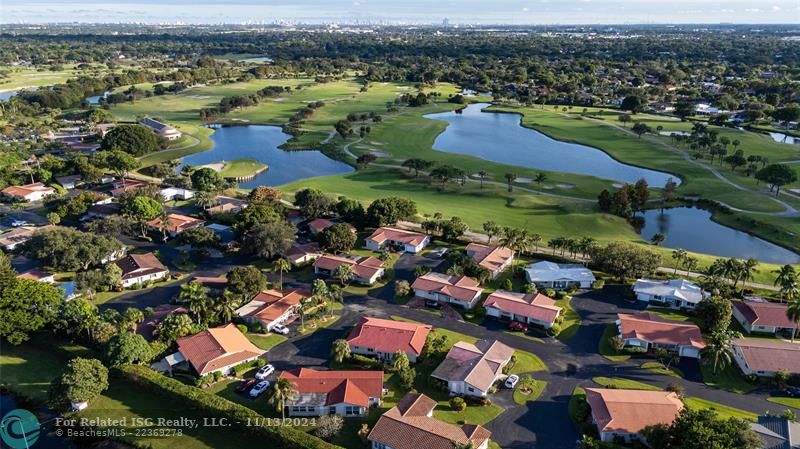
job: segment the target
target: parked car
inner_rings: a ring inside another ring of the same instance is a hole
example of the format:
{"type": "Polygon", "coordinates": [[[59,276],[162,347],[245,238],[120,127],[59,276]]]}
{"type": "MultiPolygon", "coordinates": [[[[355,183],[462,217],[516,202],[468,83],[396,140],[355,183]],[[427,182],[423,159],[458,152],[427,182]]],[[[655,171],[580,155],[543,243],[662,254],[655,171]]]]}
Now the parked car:
{"type": "Polygon", "coordinates": [[[437,309],[441,307],[441,304],[436,300],[430,299],[426,299],[425,302],[425,306],[428,307],[437,309]]]}
{"type": "Polygon", "coordinates": [[[527,333],[528,331],[528,325],[519,321],[511,321],[509,325],[509,329],[514,331],[518,331],[523,333],[527,333]]]}
{"type": "Polygon", "coordinates": [[[439,258],[445,257],[443,256],[448,252],[448,248],[442,247],[435,249],[432,255],[439,258]]]}
{"type": "Polygon", "coordinates": [[[788,387],[783,389],[783,393],[787,396],[795,398],[800,397],[800,388],[796,387],[788,387]]]}
{"type": "Polygon", "coordinates": [[[265,392],[269,387],[270,386],[270,382],[269,382],[265,380],[258,382],[250,391],[249,395],[254,398],[259,396],[265,392]]]}
{"type": "Polygon", "coordinates": [[[270,376],[275,370],[274,366],[270,364],[266,364],[257,371],[255,375],[256,379],[261,380],[263,380],[270,376]]]}
{"type": "Polygon", "coordinates": [[[20,227],[29,225],[29,223],[27,221],[23,220],[14,220],[11,222],[11,226],[14,227],[20,227]]]}
{"type": "Polygon", "coordinates": [[[515,387],[519,380],[519,376],[518,375],[514,375],[512,374],[506,378],[504,385],[507,388],[513,389],[515,387]]]}
{"type": "Polygon", "coordinates": [[[277,333],[283,335],[287,335],[289,334],[289,330],[286,326],[279,324],[277,324],[272,327],[272,332],[277,333]]]}
{"type": "Polygon", "coordinates": [[[242,393],[246,391],[249,391],[252,387],[257,381],[257,379],[253,378],[247,378],[242,380],[242,381],[239,385],[236,390],[237,392],[242,393]]]}

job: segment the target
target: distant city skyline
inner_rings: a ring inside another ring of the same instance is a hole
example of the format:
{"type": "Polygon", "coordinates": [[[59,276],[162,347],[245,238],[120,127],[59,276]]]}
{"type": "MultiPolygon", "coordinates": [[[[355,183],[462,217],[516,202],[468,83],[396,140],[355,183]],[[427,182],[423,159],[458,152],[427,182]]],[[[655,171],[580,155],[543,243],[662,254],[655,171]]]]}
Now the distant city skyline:
{"type": "Polygon", "coordinates": [[[794,0],[505,0],[484,1],[474,0],[447,1],[413,0],[271,0],[196,1],[175,0],[1,0],[0,5],[0,23],[43,23],[66,22],[101,23],[199,23],[209,24],[232,23],[270,23],[280,21],[311,23],[343,22],[348,23],[442,23],[446,18],[451,25],[468,24],[595,24],[746,23],[751,24],[800,23],[800,1],[794,0]]]}

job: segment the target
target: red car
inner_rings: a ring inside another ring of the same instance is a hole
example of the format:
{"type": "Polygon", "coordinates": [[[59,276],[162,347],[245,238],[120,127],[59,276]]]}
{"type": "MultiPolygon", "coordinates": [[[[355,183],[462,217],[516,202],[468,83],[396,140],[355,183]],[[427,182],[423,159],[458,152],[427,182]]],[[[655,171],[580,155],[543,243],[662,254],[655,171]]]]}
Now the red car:
{"type": "Polygon", "coordinates": [[[251,388],[258,380],[254,378],[249,378],[245,379],[237,386],[236,391],[240,393],[242,393],[250,390],[251,388]]]}
{"type": "Polygon", "coordinates": [[[528,332],[528,326],[524,323],[517,321],[511,321],[509,325],[509,329],[515,331],[523,332],[524,333],[528,332]]]}

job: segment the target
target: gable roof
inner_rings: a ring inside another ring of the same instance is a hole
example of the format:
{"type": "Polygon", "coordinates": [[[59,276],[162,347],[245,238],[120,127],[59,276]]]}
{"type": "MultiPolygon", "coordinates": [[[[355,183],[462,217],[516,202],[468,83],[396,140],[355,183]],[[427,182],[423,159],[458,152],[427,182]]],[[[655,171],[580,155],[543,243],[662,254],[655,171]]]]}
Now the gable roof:
{"type": "Polygon", "coordinates": [[[165,271],[169,271],[156,257],[153,253],[148,253],[144,254],[131,254],[115,262],[118,267],[122,270],[122,280],[133,278],[165,271]]]}
{"type": "Polygon", "coordinates": [[[470,443],[476,448],[480,447],[491,437],[491,432],[479,425],[466,424],[461,427],[441,421],[431,416],[437,402],[422,394],[416,393],[409,393],[400,400],[397,405],[382,415],[367,437],[369,441],[374,441],[395,449],[452,449],[455,443],[462,445],[470,443]]]}
{"type": "Polygon", "coordinates": [[[684,279],[660,280],[638,279],[634,285],[633,290],[637,293],[644,293],[650,295],[657,295],[662,297],[677,298],[695,304],[701,301],[704,297],[702,289],[695,283],[684,279]]]}
{"type": "Polygon", "coordinates": [[[348,265],[352,267],[354,274],[362,278],[370,279],[383,269],[383,262],[376,258],[370,256],[366,257],[353,258],[349,257],[330,255],[323,255],[315,261],[314,266],[326,270],[333,271],[341,265],[348,265]]]}
{"type": "Polygon", "coordinates": [[[288,403],[302,402],[308,400],[304,396],[310,395],[312,400],[324,394],[324,404],[316,405],[332,405],[344,403],[365,407],[369,407],[369,398],[378,398],[382,397],[384,371],[364,370],[352,371],[318,370],[306,368],[298,368],[291,370],[283,371],[279,377],[289,379],[294,385],[297,392],[297,397],[288,403]]]}
{"type": "Polygon", "coordinates": [[[166,224],[162,223],[161,217],[157,217],[147,222],[149,226],[157,229],[161,229],[165,227],[168,232],[179,232],[194,227],[202,225],[205,221],[200,219],[180,214],[170,213],[167,218],[166,224]]]}
{"type": "Polygon", "coordinates": [[[472,242],[467,245],[466,250],[477,264],[489,270],[493,273],[500,269],[509,259],[513,258],[514,252],[509,248],[485,245],[472,242]]]}
{"type": "Polygon", "coordinates": [[[795,324],[787,317],[786,312],[788,308],[787,304],[782,304],[766,302],[740,301],[733,301],[733,306],[750,324],[762,326],[767,326],[781,328],[794,328],[795,324]]]}
{"type": "Polygon", "coordinates": [[[416,246],[422,243],[427,237],[427,235],[412,231],[390,227],[379,227],[366,239],[374,241],[378,244],[381,244],[387,241],[399,242],[416,246]]]}
{"type": "Polygon", "coordinates": [[[734,346],[740,354],[749,368],[756,371],[775,372],[782,368],[786,369],[791,373],[800,373],[800,344],[774,339],[742,338],[734,341],[734,346]]]}
{"type": "Polygon", "coordinates": [[[283,252],[283,256],[287,258],[291,262],[295,263],[301,259],[308,256],[315,257],[321,256],[322,252],[318,243],[314,242],[303,244],[295,242],[287,249],[283,252]]]}
{"type": "Polygon", "coordinates": [[[200,375],[229,366],[235,365],[259,356],[265,352],[254,345],[231,323],[225,326],[207,329],[194,335],[181,338],[177,340],[178,350],[200,375]]]}
{"type": "Polygon", "coordinates": [[[399,350],[408,353],[419,355],[432,328],[430,325],[405,322],[368,317],[362,317],[358,324],[354,327],[347,338],[347,342],[351,345],[372,348],[383,353],[393,353],[399,350]]]}
{"type": "Polygon", "coordinates": [[[800,423],[792,421],[785,417],[771,416],[758,416],[758,423],[751,423],[750,425],[762,441],[762,449],[795,449],[800,447],[800,423]]]}
{"type": "Polygon", "coordinates": [[[31,194],[39,192],[44,192],[53,193],[56,191],[52,188],[47,186],[41,182],[38,182],[29,184],[16,186],[15,185],[9,186],[3,189],[1,192],[9,196],[18,197],[26,197],[31,194]]]}
{"type": "Polygon", "coordinates": [[[475,344],[462,341],[456,343],[449,351],[443,362],[434,370],[430,376],[447,381],[463,381],[483,391],[487,391],[502,372],[502,368],[507,364],[515,350],[496,340],[478,340],[475,344]]]}
{"type": "Polygon", "coordinates": [[[269,323],[278,319],[291,309],[301,304],[302,301],[311,297],[311,293],[302,289],[294,289],[284,293],[280,291],[272,289],[263,291],[259,293],[249,302],[237,310],[237,315],[252,317],[262,322],[269,323]]]}
{"type": "Polygon", "coordinates": [[[334,225],[339,224],[344,224],[351,230],[354,234],[356,231],[355,227],[354,227],[348,223],[334,221],[327,219],[322,218],[318,218],[309,222],[308,226],[312,233],[316,234],[334,225]]]}
{"type": "Polygon", "coordinates": [[[686,346],[691,346],[702,349],[705,345],[702,335],[698,326],[692,323],[664,319],[660,316],[652,313],[644,312],[635,314],[617,314],[622,338],[627,339],[633,338],[655,343],[686,346]]]}
{"type": "Polygon", "coordinates": [[[452,276],[440,273],[431,272],[417,278],[410,287],[428,292],[437,292],[463,301],[470,302],[483,292],[477,281],[467,276],[452,276]]]}
{"type": "Polygon", "coordinates": [[[556,301],[540,293],[534,294],[526,294],[502,290],[497,290],[488,296],[484,304],[484,308],[493,307],[499,310],[531,318],[545,322],[552,323],[556,320],[562,309],[555,305],[556,301]]]}
{"type": "Polygon", "coordinates": [[[595,278],[591,270],[580,264],[562,264],[546,261],[542,261],[531,264],[526,270],[530,280],[540,282],[564,281],[583,282],[593,282],[595,278]]]}
{"type": "Polygon", "coordinates": [[[649,425],[662,424],[671,424],[684,406],[675,392],[621,389],[585,388],[586,399],[590,406],[594,420],[601,432],[614,432],[637,433],[649,425]]]}
{"type": "Polygon", "coordinates": [[[6,233],[0,235],[0,246],[5,247],[23,243],[29,240],[37,230],[47,228],[47,226],[38,228],[24,226],[13,229],[6,233]]]}

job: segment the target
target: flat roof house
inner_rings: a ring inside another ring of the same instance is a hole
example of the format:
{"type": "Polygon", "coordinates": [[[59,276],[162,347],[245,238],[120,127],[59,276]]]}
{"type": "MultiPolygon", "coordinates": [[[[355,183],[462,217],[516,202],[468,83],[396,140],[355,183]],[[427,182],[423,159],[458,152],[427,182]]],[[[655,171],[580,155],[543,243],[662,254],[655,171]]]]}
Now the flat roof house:
{"type": "Polygon", "coordinates": [[[170,237],[174,237],[188,229],[199,227],[204,225],[205,221],[200,219],[180,214],[170,213],[167,218],[166,223],[163,222],[161,217],[157,217],[146,224],[152,229],[161,232],[165,230],[170,237]]]}
{"type": "Polygon", "coordinates": [[[466,248],[466,253],[480,266],[487,269],[492,274],[492,278],[496,278],[505,268],[513,262],[514,252],[509,248],[485,245],[473,242],[468,244],[466,248]]]}
{"type": "Polygon", "coordinates": [[[381,416],[367,437],[372,449],[452,449],[457,444],[463,446],[471,444],[474,449],[487,449],[492,432],[481,426],[473,424],[464,424],[459,426],[441,421],[433,417],[433,411],[437,404],[434,400],[420,393],[409,393],[400,400],[396,406],[389,410],[381,416]]]}
{"type": "Polygon", "coordinates": [[[2,195],[12,199],[33,202],[42,200],[45,197],[56,193],[55,189],[47,186],[41,182],[35,182],[37,183],[15,186],[9,186],[2,190],[2,195]]]}
{"type": "Polygon", "coordinates": [[[295,289],[285,292],[272,289],[263,291],[258,294],[249,302],[237,310],[236,313],[247,321],[255,322],[259,322],[266,327],[267,331],[272,331],[273,327],[278,324],[283,324],[295,316],[302,304],[312,296],[310,292],[302,289],[295,289]]]}
{"type": "Polygon", "coordinates": [[[772,339],[743,338],[735,340],[733,344],[733,353],[735,361],[745,375],[754,374],[765,377],[772,377],[781,369],[786,369],[791,374],[800,374],[800,344],[793,343],[788,341],[772,339]]]}
{"type": "Polygon", "coordinates": [[[156,257],[153,253],[147,253],[145,254],[132,254],[120,259],[115,262],[122,272],[121,285],[126,288],[138,284],[142,284],[149,281],[166,278],[169,273],[169,271],[156,257]]]}
{"type": "Polygon", "coordinates": [[[366,238],[366,248],[375,251],[380,251],[386,248],[409,253],[418,253],[430,243],[430,236],[417,232],[390,227],[380,227],[373,232],[373,234],[366,238]]]}
{"type": "Polygon", "coordinates": [[[322,256],[322,251],[320,248],[318,243],[313,242],[302,244],[294,242],[287,250],[283,252],[283,256],[294,266],[300,266],[312,262],[322,256]]]}
{"type": "Polygon", "coordinates": [[[13,251],[32,238],[33,234],[40,228],[30,227],[19,227],[0,235],[0,246],[7,251],[13,251]]]}
{"type": "Polygon", "coordinates": [[[619,333],[626,345],[640,347],[646,350],[665,349],[676,352],[681,357],[699,358],[701,349],[706,347],[698,325],[691,323],[669,320],[663,318],[656,314],[644,312],[636,314],[618,314],[617,324],[619,333]]]}
{"type": "Polygon", "coordinates": [[[179,139],[182,135],[180,131],[173,127],[150,118],[144,118],[140,123],[140,125],[147,127],[154,131],[155,133],[164,138],[171,141],[179,139]]]}
{"type": "Polygon", "coordinates": [[[249,203],[245,200],[224,196],[217,196],[215,199],[215,205],[207,209],[206,211],[211,214],[224,213],[236,213],[248,207],[249,203]]]}
{"type": "Polygon", "coordinates": [[[412,323],[368,317],[362,317],[359,322],[351,331],[347,339],[351,352],[357,354],[374,357],[384,361],[391,361],[397,351],[405,352],[412,364],[422,352],[427,337],[431,330],[432,325],[412,323]]]}
{"type": "Polygon", "coordinates": [[[489,295],[484,303],[487,315],[499,318],[508,318],[509,320],[538,325],[547,329],[551,328],[561,314],[562,308],[555,305],[556,301],[540,293],[531,293],[527,294],[501,290],[497,290],[489,295]]]}
{"type": "Polygon", "coordinates": [[[466,395],[478,397],[486,397],[493,384],[503,376],[502,370],[509,362],[515,350],[496,340],[483,339],[478,341],[474,344],[462,341],[458,342],[451,348],[443,361],[433,372],[431,376],[446,383],[449,391],[453,395],[466,395]]]}
{"type": "Polygon", "coordinates": [[[317,370],[306,368],[298,368],[282,372],[279,377],[290,380],[294,385],[296,393],[292,399],[285,402],[286,411],[289,416],[319,416],[335,414],[345,417],[365,417],[371,407],[380,405],[383,391],[383,371],[371,371],[363,370],[351,371],[317,370]]]}
{"type": "Polygon", "coordinates": [[[68,190],[74,189],[79,186],[83,184],[81,175],[70,175],[66,176],[60,177],[55,178],[59,185],[63,187],[68,190]]]}
{"type": "Polygon", "coordinates": [[[193,198],[195,195],[195,191],[188,189],[176,187],[167,187],[160,190],[160,194],[164,199],[165,201],[182,200],[187,200],[193,198]]]}
{"type": "Polygon", "coordinates": [[[621,437],[627,442],[642,440],[641,431],[647,426],[659,424],[670,424],[674,421],[684,406],[675,392],[621,389],[585,388],[586,399],[591,409],[592,422],[597,426],[601,441],[606,442],[613,442],[616,438],[621,437]]]}
{"type": "Polygon", "coordinates": [[[698,285],[690,281],[682,279],[664,280],[660,280],[638,279],[634,285],[633,290],[636,295],[637,300],[645,302],[652,302],[672,308],[677,309],[685,308],[690,309],[694,308],[706,295],[698,285]]]}
{"type": "Polygon", "coordinates": [[[314,270],[316,275],[323,276],[334,276],[336,270],[339,266],[346,265],[351,266],[353,273],[353,280],[358,283],[369,285],[373,284],[384,274],[385,270],[383,262],[376,258],[372,257],[349,257],[329,255],[323,255],[314,262],[314,270]]]}
{"type": "Polygon", "coordinates": [[[733,316],[743,327],[749,333],[766,333],[773,334],[782,333],[790,335],[795,331],[796,324],[787,318],[786,314],[788,306],[784,304],[765,302],[743,301],[733,301],[733,316]]]}
{"type": "Polygon", "coordinates": [[[446,274],[431,272],[417,278],[410,287],[414,290],[416,296],[434,301],[455,304],[467,309],[472,309],[481,297],[483,290],[477,281],[467,276],[451,276],[446,274]]]}
{"type": "Polygon", "coordinates": [[[182,356],[200,376],[216,372],[229,373],[234,366],[256,359],[266,352],[253,345],[232,323],[225,326],[207,329],[194,335],[181,338],[177,340],[178,350],[182,356]]]}
{"type": "Polygon", "coordinates": [[[556,290],[564,290],[572,288],[591,288],[595,278],[591,270],[580,264],[561,264],[545,261],[541,261],[532,264],[525,269],[527,281],[536,284],[538,288],[552,288],[556,290]]]}

